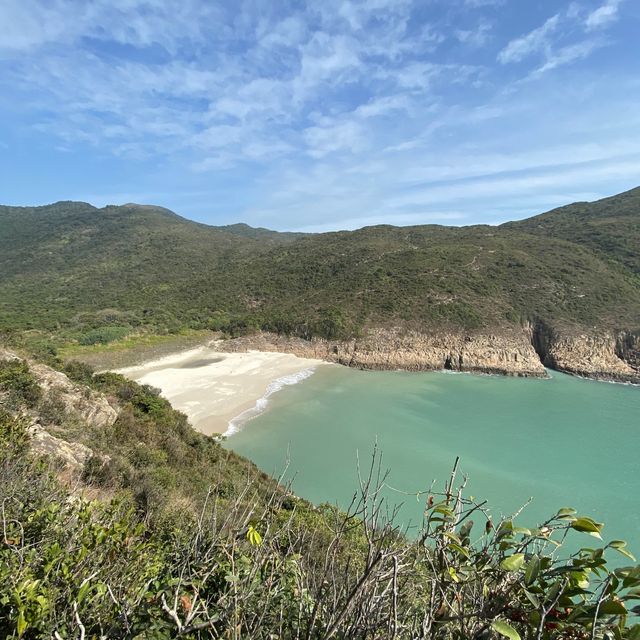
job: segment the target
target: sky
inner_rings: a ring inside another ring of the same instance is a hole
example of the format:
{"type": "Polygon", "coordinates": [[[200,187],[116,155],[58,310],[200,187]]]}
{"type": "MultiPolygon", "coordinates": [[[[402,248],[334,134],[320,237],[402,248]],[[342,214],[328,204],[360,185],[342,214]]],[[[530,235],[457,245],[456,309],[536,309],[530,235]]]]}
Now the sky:
{"type": "Polygon", "coordinates": [[[316,0],[312,2],[277,0],[0,0],[0,204],[32,205],[64,200],[83,200],[98,206],[136,202],[163,205],[186,217],[214,225],[241,221],[274,229],[313,231],[356,228],[374,224],[492,224],[535,214],[572,201],[597,199],[640,185],[640,0],[316,0]]]}

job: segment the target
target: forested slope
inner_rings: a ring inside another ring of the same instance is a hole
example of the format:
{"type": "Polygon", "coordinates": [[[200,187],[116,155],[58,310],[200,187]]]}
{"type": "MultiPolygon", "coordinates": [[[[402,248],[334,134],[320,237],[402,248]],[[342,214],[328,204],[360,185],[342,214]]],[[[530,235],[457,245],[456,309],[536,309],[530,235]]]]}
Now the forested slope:
{"type": "Polygon", "coordinates": [[[159,207],[130,205],[97,209],[88,204],[65,202],[34,208],[0,207],[0,327],[62,329],[77,323],[80,313],[94,315],[88,321],[101,324],[95,314],[105,310],[110,323],[175,330],[180,327],[221,328],[233,332],[262,328],[302,335],[346,336],[373,327],[405,326],[422,330],[495,330],[537,320],[549,325],[613,330],[636,329],[640,323],[640,189],[593,203],[578,203],[527,220],[495,227],[379,226],[348,232],[313,234],[283,234],[237,225],[213,227],[191,222],[159,207]]]}

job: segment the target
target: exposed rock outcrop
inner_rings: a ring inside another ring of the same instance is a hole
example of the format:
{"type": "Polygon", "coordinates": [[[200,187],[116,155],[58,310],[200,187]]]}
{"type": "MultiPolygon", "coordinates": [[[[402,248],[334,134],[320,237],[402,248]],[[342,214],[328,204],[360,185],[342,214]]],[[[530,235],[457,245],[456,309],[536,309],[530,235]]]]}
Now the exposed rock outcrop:
{"type": "Polygon", "coordinates": [[[424,371],[445,369],[468,372],[537,377],[545,376],[545,367],[595,379],[640,383],[640,334],[626,333],[615,336],[609,333],[558,332],[540,324],[514,331],[491,334],[471,334],[449,333],[427,334],[397,329],[377,329],[369,331],[364,337],[345,341],[318,339],[307,340],[265,333],[218,342],[217,348],[222,351],[243,351],[254,350],[287,352],[303,357],[315,358],[363,369],[424,371]]]}
{"type": "MultiPolygon", "coordinates": [[[[30,370],[41,389],[45,397],[55,398],[63,404],[64,410],[76,416],[82,421],[99,428],[110,427],[117,420],[118,412],[109,403],[104,395],[93,391],[87,387],[75,384],[63,373],[45,365],[27,359],[30,370]]],[[[12,351],[0,347],[0,360],[18,360],[23,359],[12,351]]]]}
{"type": "Polygon", "coordinates": [[[92,426],[100,428],[110,427],[116,421],[118,414],[103,395],[81,386],[74,384],[66,375],[43,364],[30,363],[30,369],[45,395],[54,396],[62,402],[66,411],[76,415],[84,422],[92,426]]]}
{"type": "Polygon", "coordinates": [[[93,456],[93,450],[82,444],[75,442],[70,442],[54,436],[47,431],[38,423],[34,423],[29,429],[31,440],[31,447],[35,453],[42,455],[47,455],[57,459],[62,462],[67,469],[76,474],[81,473],[87,460],[93,456]]]}
{"type": "Polygon", "coordinates": [[[615,337],[612,333],[561,332],[554,330],[544,325],[532,326],[532,341],[543,363],[551,368],[589,378],[622,382],[640,383],[640,371],[638,367],[640,340],[636,334],[621,334],[615,337]]]}
{"type": "MultiPolygon", "coordinates": [[[[111,427],[118,417],[118,412],[109,403],[105,396],[85,386],[75,384],[63,373],[42,364],[27,360],[30,371],[42,391],[42,403],[51,402],[60,404],[65,415],[72,417],[81,424],[101,429],[111,427]]],[[[62,463],[67,479],[75,479],[81,474],[88,459],[94,455],[92,449],[78,442],[68,441],[59,436],[64,434],[55,420],[45,422],[40,410],[43,405],[39,405],[23,411],[32,421],[29,429],[32,450],[39,454],[50,456],[62,463]]],[[[18,354],[0,347],[0,360],[22,360],[18,354]]]]}
{"type": "Polygon", "coordinates": [[[622,332],[617,336],[616,343],[616,351],[617,355],[630,365],[636,372],[640,372],[640,331],[636,332],[622,332]]]}
{"type": "Polygon", "coordinates": [[[321,339],[304,340],[265,333],[226,341],[217,345],[220,350],[237,351],[255,350],[288,352],[303,357],[317,358],[362,369],[425,371],[446,369],[460,371],[520,376],[546,376],[545,371],[526,331],[497,335],[427,334],[397,329],[377,329],[371,331],[364,337],[347,341],[332,341],[321,339]]]}

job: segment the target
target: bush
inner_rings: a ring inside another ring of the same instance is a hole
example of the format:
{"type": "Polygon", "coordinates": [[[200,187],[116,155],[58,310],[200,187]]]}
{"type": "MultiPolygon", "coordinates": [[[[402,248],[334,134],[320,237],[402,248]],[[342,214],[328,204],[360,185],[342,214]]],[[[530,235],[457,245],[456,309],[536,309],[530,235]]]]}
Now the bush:
{"type": "Polygon", "coordinates": [[[18,404],[23,403],[30,407],[35,406],[39,401],[42,394],[39,386],[32,374],[26,361],[20,360],[2,360],[0,363],[0,391],[8,392],[9,400],[9,404],[14,407],[18,404]]]}
{"type": "MultiPolygon", "coordinates": [[[[318,508],[276,491],[261,501],[249,485],[232,499],[207,497],[195,518],[180,516],[184,502],[169,494],[170,511],[161,522],[149,523],[123,496],[107,503],[90,502],[70,495],[55,481],[42,461],[27,454],[25,423],[3,414],[0,418],[0,500],[4,527],[0,547],[0,627],[7,638],[92,637],[129,638],[295,638],[360,640],[431,638],[437,640],[538,638],[542,640],[604,638],[637,640],[640,627],[626,624],[635,600],[640,598],[640,567],[609,569],[604,555],[607,548],[627,553],[623,543],[616,540],[601,548],[584,548],[563,558],[557,552],[570,532],[598,534],[602,526],[565,508],[537,528],[523,528],[506,519],[491,527],[484,504],[465,499],[451,481],[444,493],[428,495],[424,529],[417,540],[407,540],[385,513],[375,461],[347,513],[327,504],[318,508]],[[472,515],[481,530],[473,533],[472,515]]],[[[157,489],[142,482],[142,493],[157,489]]]]}
{"type": "Polygon", "coordinates": [[[84,345],[106,344],[125,337],[129,334],[131,330],[129,327],[121,326],[104,326],[89,331],[81,335],[78,339],[79,344],[84,345]]]}

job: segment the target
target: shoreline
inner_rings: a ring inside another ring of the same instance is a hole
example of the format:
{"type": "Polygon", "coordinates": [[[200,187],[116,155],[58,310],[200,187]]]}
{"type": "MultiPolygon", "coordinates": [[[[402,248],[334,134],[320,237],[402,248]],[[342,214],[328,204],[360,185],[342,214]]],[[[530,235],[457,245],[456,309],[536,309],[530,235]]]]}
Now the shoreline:
{"type": "Polygon", "coordinates": [[[250,351],[239,353],[220,351],[218,342],[165,356],[161,358],[114,371],[141,384],[147,384],[160,390],[163,397],[170,401],[173,406],[187,415],[192,427],[208,436],[229,436],[238,431],[241,426],[267,409],[269,397],[283,388],[301,381],[311,376],[319,366],[326,366],[330,364],[318,359],[301,358],[291,354],[270,352],[250,351]]]}
{"type": "Polygon", "coordinates": [[[477,374],[538,378],[546,378],[548,369],[591,380],[636,385],[640,384],[640,370],[636,369],[616,351],[614,338],[608,334],[597,339],[590,336],[580,335],[551,340],[543,347],[534,345],[532,334],[526,330],[496,334],[425,334],[397,329],[375,329],[361,337],[348,340],[330,340],[319,338],[308,340],[265,332],[224,340],[225,351],[242,352],[253,350],[294,354],[303,357],[318,358],[324,361],[362,370],[447,371],[477,374]]]}
{"type": "Polygon", "coordinates": [[[335,343],[319,340],[309,342],[262,333],[251,337],[210,341],[206,344],[167,354],[134,365],[112,370],[134,380],[160,389],[162,395],[187,416],[195,429],[209,436],[232,436],[246,423],[266,410],[270,396],[285,387],[301,381],[313,374],[318,366],[338,365],[365,370],[427,371],[478,375],[550,378],[549,371],[556,371],[591,381],[638,386],[638,377],[622,374],[618,371],[593,371],[590,376],[570,368],[543,366],[529,342],[527,353],[521,340],[506,341],[483,336],[479,345],[466,340],[458,360],[460,367],[450,368],[441,364],[450,360],[453,340],[420,337],[426,341],[421,344],[416,338],[388,340],[389,335],[381,335],[372,343],[335,343]]]}

